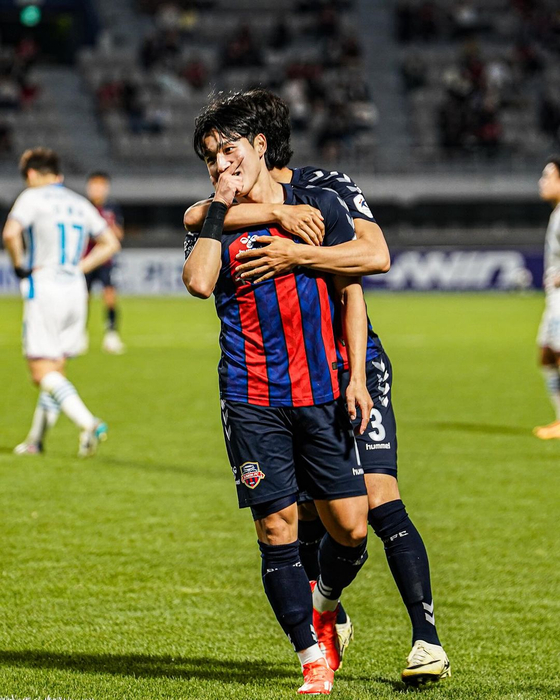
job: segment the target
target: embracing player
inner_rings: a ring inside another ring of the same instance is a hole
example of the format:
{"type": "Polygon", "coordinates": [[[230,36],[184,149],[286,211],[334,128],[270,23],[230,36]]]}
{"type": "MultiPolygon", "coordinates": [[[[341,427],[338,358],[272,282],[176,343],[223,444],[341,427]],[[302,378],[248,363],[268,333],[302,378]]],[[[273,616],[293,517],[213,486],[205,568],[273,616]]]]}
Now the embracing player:
{"type": "Polygon", "coordinates": [[[560,439],[560,375],[559,371],[560,359],[560,156],[549,158],[539,181],[540,198],[551,203],[554,208],[550,218],[546,234],[544,262],[544,285],[546,296],[546,306],[539,329],[538,342],[541,351],[540,362],[548,393],[555,412],[555,419],[551,424],[535,428],[533,432],[541,440],[560,439]]]}
{"type": "Polygon", "coordinates": [[[200,234],[187,239],[183,280],[191,293],[207,299],[214,292],[217,312],[223,324],[220,339],[222,354],[219,370],[222,419],[227,450],[237,487],[239,506],[251,508],[261,550],[263,584],[270,604],[299,657],[305,678],[299,694],[330,694],[334,675],[316,641],[325,609],[336,606],[343,589],[351,583],[366,560],[367,502],[363,473],[356,459],[352,427],[340,396],[337,375],[337,352],[333,318],[344,326],[351,372],[346,397],[351,415],[355,416],[357,406],[368,415],[372,402],[365,388],[366,317],[360,280],[301,270],[253,285],[239,279],[237,252],[251,248],[258,236],[292,238],[276,226],[245,227],[223,232],[223,220],[234,199],[261,204],[313,207],[320,209],[325,225],[324,245],[337,245],[354,238],[353,224],[336,194],[319,190],[299,191],[274,181],[265,165],[266,139],[260,131],[256,111],[250,99],[236,95],[213,102],[196,121],[194,140],[196,153],[205,161],[216,192],[200,234]],[[308,579],[300,561],[297,534],[297,495],[302,486],[309,493],[328,528],[319,553],[323,589],[311,593],[308,579]]]}
{"type": "MultiPolygon", "coordinates": [[[[392,405],[392,370],[390,361],[369,322],[367,357],[367,387],[374,402],[368,429],[357,437],[361,465],[364,469],[369,501],[368,520],[376,534],[382,540],[390,569],[412,622],[412,649],[402,676],[405,682],[413,685],[450,676],[449,660],[442,647],[436,630],[428,558],[422,538],[409,517],[400,496],[397,479],[397,446],[396,423],[392,405]]],[[[356,239],[335,248],[316,245],[296,245],[293,240],[256,238],[254,248],[238,254],[240,278],[258,283],[302,267],[333,274],[362,275],[383,272],[389,268],[389,255],[382,231],[375,221],[360,189],[346,174],[313,167],[289,169],[288,164],[291,157],[289,112],[286,103],[267,90],[259,89],[245,92],[259,110],[262,130],[268,141],[267,162],[273,178],[284,183],[291,183],[296,191],[319,187],[336,192],[344,203],[355,224],[356,239]]],[[[323,526],[307,505],[300,509],[299,535],[301,556],[310,578],[317,576],[317,550],[324,532],[323,526]]],[[[287,217],[281,208],[267,210],[261,206],[240,203],[229,210],[224,226],[258,225],[259,220],[279,222],[287,217]]],[[[282,224],[308,243],[320,242],[320,223],[315,212],[306,212],[302,222],[288,221],[282,224]]],[[[352,637],[352,626],[343,610],[339,609],[336,621],[337,647],[327,649],[335,658],[330,665],[337,666],[336,655],[342,656],[352,637]]],[[[192,230],[200,229],[209,202],[199,202],[185,213],[185,225],[192,230]]],[[[347,383],[346,364],[340,361],[342,391],[347,383]]]]}
{"type": "Polygon", "coordinates": [[[33,382],[41,389],[28,437],[13,450],[17,455],[42,453],[47,431],[56,421],[61,410],[80,428],[79,456],[89,456],[95,452],[99,441],[107,437],[107,426],[86,407],[73,384],[64,376],[66,359],[79,353],[82,347],[87,311],[87,292],[84,274],[102,264],[120,249],[119,242],[104,220],[87,200],[64,186],[57,153],[47,148],[37,148],[24,152],[20,161],[20,171],[28,187],[16,200],[4,228],[3,240],[16,274],[21,280],[21,290],[24,298],[23,347],[33,382]],[[97,242],[87,256],[82,257],[89,235],[97,242]],[[28,257],[25,263],[24,238],[28,257]]]}

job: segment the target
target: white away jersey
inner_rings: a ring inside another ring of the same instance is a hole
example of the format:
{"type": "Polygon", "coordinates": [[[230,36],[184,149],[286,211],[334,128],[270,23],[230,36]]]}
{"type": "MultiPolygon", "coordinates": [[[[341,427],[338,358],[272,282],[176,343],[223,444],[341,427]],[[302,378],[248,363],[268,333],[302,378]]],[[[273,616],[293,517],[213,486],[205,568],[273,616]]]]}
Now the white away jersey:
{"type": "Polygon", "coordinates": [[[83,254],[89,236],[96,237],[107,228],[107,224],[97,210],[86,198],[59,184],[53,184],[40,187],[28,188],[19,195],[8,217],[18,221],[24,228],[28,254],[27,266],[33,269],[44,268],[76,268],[83,254]]]}
{"type": "Polygon", "coordinates": [[[544,263],[544,285],[547,295],[552,293],[560,295],[560,288],[554,285],[554,279],[560,275],[560,205],[558,205],[551,214],[546,234],[545,242],[544,263]]]}

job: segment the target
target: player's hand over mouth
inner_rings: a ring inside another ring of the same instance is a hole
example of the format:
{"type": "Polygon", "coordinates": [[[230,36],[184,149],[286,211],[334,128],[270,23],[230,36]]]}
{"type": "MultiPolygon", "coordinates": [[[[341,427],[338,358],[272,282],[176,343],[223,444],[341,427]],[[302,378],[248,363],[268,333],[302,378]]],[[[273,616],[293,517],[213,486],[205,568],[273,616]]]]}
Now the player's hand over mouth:
{"type": "Polygon", "coordinates": [[[254,241],[264,246],[237,253],[236,259],[244,262],[237,269],[237,279],[248,280],[257,283],[291,271],[298,265],[297,255],[299,246],[291,240],[274,236],[259,236],[254,241]]]}
{"type": "Polygon", "coordinates": [[[243,184],[241,175],[237,171],[244,158],[240,158],[229,165],[219,176],[215,184],[215,194],[214,201],[219,201],[223,203],[228,207],[232,204],[235,197],[241,190],[243,184]]]}
{"type": "Polygon", "coordinates": [[[284,230],[296,236],[308,244],[320,246],[323,240],[325,232],[323,217],[319,210],[309,205],[302,204],[300,205],[283,205],[279,206],[276,212],[276,220],[284,230]]]}
{"type": "Polygon", "coordinates": [[[361,422],[359,428],[355,428],[355,432],[360,435],[364,433],[367,427],[373,405],[373,401],[368,391],[364,380],[351,379],[346,392],[346,398],[347,408],[349,416],[352,421],[356,420],[358,408],[361,416],[361,422]]]}

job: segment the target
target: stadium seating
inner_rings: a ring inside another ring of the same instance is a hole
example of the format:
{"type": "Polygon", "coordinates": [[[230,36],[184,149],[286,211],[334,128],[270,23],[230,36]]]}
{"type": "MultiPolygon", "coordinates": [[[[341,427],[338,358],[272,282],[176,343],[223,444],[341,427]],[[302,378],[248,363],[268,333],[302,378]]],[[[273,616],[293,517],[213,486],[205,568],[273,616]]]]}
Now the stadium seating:
{"type": "Polygon", "coordinates": [[[484,162],[491,167],[493,163],[502,168],[538,162],[552,149],[557,148],[560,140],[560,104],[556,97],[560,83],[557,55],[557,38],[560,27],[552,3],[542,0],[530,3],[498,0],[452,2],[448,0],[430,2],[406,0],[395,4],[395,28],[400,47],[399,52],[403,87],[408,101],[408,126],[412,153],[420,165],[439,163],[446,169],[484,162]],[[548,122],[542,117],[548,107],[548,122]]]}
{"type": "Polygon", "coordinates": [[[336,159],[373,148],[376,110],[368,95],[360,48],[352,30],[357,21],[348,3],[337,4],[337,10],[314,9],[309,3],[295,2],[284,3],[282,15],[278,14],[278,3],[271,0],[222,0],[193,11],[170,13],[168,4],[153,2],[139,3],[155,12],[137,46],[119,47],[111,44],[82,50],[78,65],[85,82],[97,98],[100,121],[115,156],[130,163],[186,161],[194,158],[189,145],[194,119],[211,92],[237,90],[258,85],[271,86],[291,101],[295,122],[295,141],[302,156],[318,154],[336,159]],[[343,115],[336,118],[337,106],[344,104],[343,115]],[[284,13],[285,5],[294,8],[294,13],[284,13]]]}

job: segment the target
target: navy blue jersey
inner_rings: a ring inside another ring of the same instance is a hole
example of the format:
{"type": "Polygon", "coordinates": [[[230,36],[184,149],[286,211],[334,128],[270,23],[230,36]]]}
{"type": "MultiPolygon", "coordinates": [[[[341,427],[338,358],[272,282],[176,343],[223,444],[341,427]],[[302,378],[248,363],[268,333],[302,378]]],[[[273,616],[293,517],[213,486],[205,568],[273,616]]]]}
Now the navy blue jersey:
{"type": "MultiPolygon", "coordinates": [[[[331,276],[300,268],[275,278],[254,284],[237,278],[236,273],[239,263],[235,255],[257,245],[255,238],[259,236],[276,236],[287,237],[302,245],[299,239],[274,226],[264,226],[236,231],[224,231],[222,238],[222,265],[214,292],[216,308],[221,322],[220,344],[222,352],[219,368],[220,394],[223,399],[263,406],[286,407],[300,407],[324,404],[337,398],[339,394],[337,371],[338,361],[335,335],[333,327],[333,292],[331,276]]],[[[346,209],[334,193],[319,189],[303,189],[284,184],[286,204],[308,204],[319,209],[324,217],[326,232],[323,245],[335,245],[355,238],[353,223],[346,209]]],[[[196,242],[196,235],[190,235],[185,242],[185,256],[189,255],[196,242]]]]}
{"type": "MultiPolygon", "coordinates": [[[[361,190],[348,175],[335,171],[326,171],[310,166],[292,169],[292,186],[308,189],[317,187],[335,192],[346,206],[349,216],[353,219],[358,218],[375,223],[375,219],[365,199],[361,190]]],[[[382,350],[381,342],[368,317],[368,334],[367,361],[374,360],[382,350]]],[[[345,345],[340,330],[338,347],[339,353],[339,365],[341,369],[348,369],[348,362],[345,350],[340,347],[345,345]]]]}
{"type": "Polygon", "coordinates": [[[318,187],[333,190],[344,202],[352,218],[359,218],[375,223],[375,219],[365,199],[361,189],[348,175],[335,171],[327,171],[311,166],[293,169],[291,184],[300,187],[318,187]]]}

